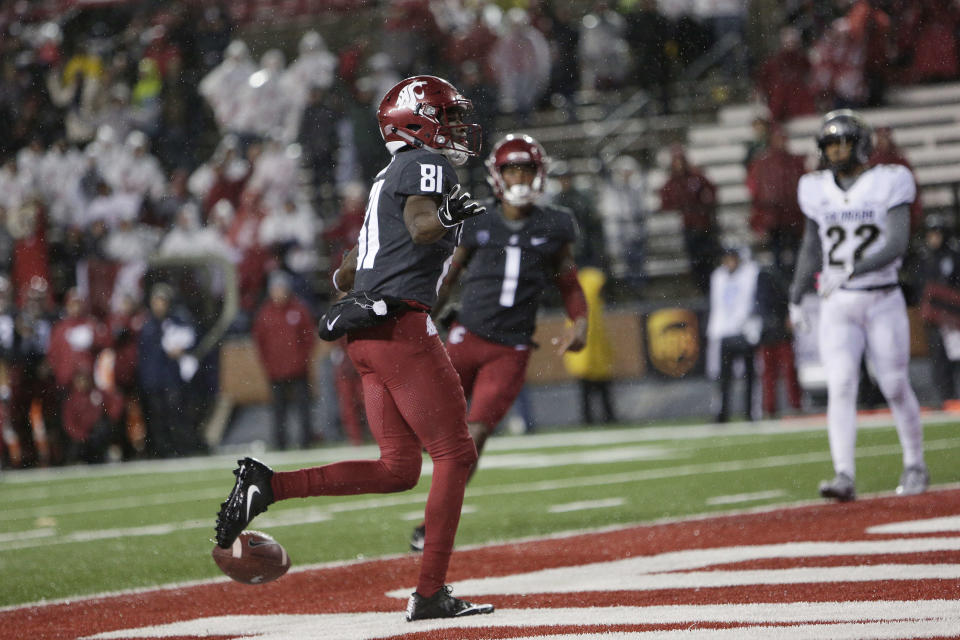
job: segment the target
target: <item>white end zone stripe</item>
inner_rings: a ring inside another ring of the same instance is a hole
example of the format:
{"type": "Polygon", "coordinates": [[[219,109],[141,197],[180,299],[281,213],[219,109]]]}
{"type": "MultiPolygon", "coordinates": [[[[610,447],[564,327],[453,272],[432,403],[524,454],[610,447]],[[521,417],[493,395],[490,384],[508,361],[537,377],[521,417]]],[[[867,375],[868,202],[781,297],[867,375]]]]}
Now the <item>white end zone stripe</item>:
{"type": "Polygon", "coordinates": [[[605,640],[624,638],[643,640],[683,638],[719,639],[782,640],[865,640],[869,638],[929,638],[954,636],[960,625],[960,600],[923,600],[918,601],[761,603],[721,605],[691,605],[636,607],[604,607],[521,609],[499,609],[491,615],[473,616],[452,620],[431,620],[407,623],[400,608],[395,612],[345,614],[238,616],[211,617],[169,624],[113,631],[90,636],[83,640],[110,640],[180,636],[232,636],[265,640],[318,637],[346,640],[366,640],[455,628],[531,627],[633,625],[645,624],[694,626],[703,623],[767,625],[773,623],[793,626],[760,626],[719,629],[691,629],[585,634],[529,635],[526,640],[601,638],[605,640]]]}

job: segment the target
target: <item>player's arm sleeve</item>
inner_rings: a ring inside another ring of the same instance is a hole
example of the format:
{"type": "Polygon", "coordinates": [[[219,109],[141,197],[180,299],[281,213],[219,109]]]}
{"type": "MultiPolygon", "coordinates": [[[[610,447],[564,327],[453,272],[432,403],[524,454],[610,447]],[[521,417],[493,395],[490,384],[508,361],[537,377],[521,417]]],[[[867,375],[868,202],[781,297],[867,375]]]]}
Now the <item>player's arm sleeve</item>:
{"type": "Polygon", "coordinates": [[[881,269],[906,253],[910,236],[910,217],[909,202],[890,209],[887,216],[886,243],[872,254],[854,263],[853,276],[881,269]]]}
{"type": "Polygon", "coordinates": [[[433,311],[439,314],[443,310],[450,298],[456,284],[463,270],[469,262],[473,254],[474,249],[472,247],[460,245],[454,251],[449,268],[442,281],[438,289],[436,301],[433,306],[433,311]]]}
{"type": "Polygon", "coordinates": [[[555,281],[561,295],[568,317],[575,321],[587,317],[587,305],[584,293],[577,277],[578,270],[573,257],[571,244],[567,243],[563,245],[557,255],[555,281]]]}
{"type": "Polygon", "coordinates": [[[797,258],[793,281],[790,287],[789,296],[790,303],[799,304],[804,294],[813,287],[813,278],[822,259],[821,249],[819,239],[819,226],[816,221],[807,218],[803,237],[797,258]]]}

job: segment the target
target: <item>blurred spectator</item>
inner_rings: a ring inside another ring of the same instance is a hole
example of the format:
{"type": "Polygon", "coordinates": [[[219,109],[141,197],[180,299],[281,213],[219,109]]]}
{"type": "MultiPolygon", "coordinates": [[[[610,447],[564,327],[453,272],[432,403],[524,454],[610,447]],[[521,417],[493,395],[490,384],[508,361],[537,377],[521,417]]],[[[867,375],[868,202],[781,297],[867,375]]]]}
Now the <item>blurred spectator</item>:
{"type": "Polygon", "coordinates": [[[931,379],[936,395],[938,406],[957,400],[957,366],[960,361],[960,309],[955,308],[960,295],[960,247],[943,217],[931,214],[924,222],[924,242],[919,252],[916,285],[922,292],[921,312],[931,365],[931,379]]]}
{"type": "Polygon", "coordinates": [[[106,326],[90,313],[87,301],[76,288],[68,290],[65,299],[66,316],[52,326],[48,352],[48,359],[52,369],[55,383],[61,391],[65,391],[71,383],[76,370],[82,367],[92,372],[96,355],[103,349],[111,346],[111,339],[109,331],[106,326]]]}
{"type": "Polygon", "coordinates": [[[650,92],[660,103],[665,114],[671,112],[670,81],[671,76],[670,63],[667,53],[668,45],[671,41],[672,26],[668,18],[659,11],[656,0],[640,0],[626,16],[627,25],[626,34],[633,58],[633,75],[639,85],[650,92]]]}
{"type": "Polygon", "coordinates": [[[747,419],[753,420],[752,409],[755,349],[761,337],[761,320],[755,315],[758,269],[756,262],[742,257],[738,248],[728,247],[722,251],[721,264],[713,271],[710,283],[710,310],[707,331],[711,352],[719,348],[718,375],[720,394],[720,408],[715,420],[718,424],[727,422],[731,414],[730,394],[734,375],[734,366],[737,361],[742,362],[745,382],[743,410],[747,419]]]}
{"type": "Polygon", "coordinates": [[[286,425],[287,414],[291,403],[295,403],[300,419],[301,435],[300,444],[303,449],[311,445],[313,436],[309,380],[313,351],[316,340],[316,328],[314,318],[305,304],[292,294],[290,275],[280,271],[273,271],[270,276],[268,289],[269,297],[258,311],[253,327],[252,335],[271,386],[274,417],[274,437],[277,448],[286,449],[288,444],[286,425]]]}
{"type": "MultiPolygon", "coordinates": [[[[434,16],[432,4],[429,0],[389,0],[386,4],[382,45],[383,49],[401,78],[412,76],[432,67],[440,60],[441,43],[445,41],[445,36],[441,31],[434,16]]],[[[387,92],[386,89],[377,95],[377,100],[387,92]]]]}
{"type": "Polygon", "coordinates": [[[241,40],[234,40],[227,47],[223,61],[209,72],[201,81],[198,88],[200,93],[210,105],[217,123],[223,133],[240,131],[242,129],[240,121],[241,103],[245,95],[245,88],[251,76],[256,70],[250,57],[250,53],[246,43],[241,40]]]}
{"type": "Polygon", "coordinates": [[[648,212],[645,201],[647,193],[646,177],[641,170],[639,162],[631,156],[621,155],[610,163],[609,176],[601,180],[598,189],[597,206],[603,225],[605,244],[611,274],[618,279],[623,279],[638,287],[644,276],[646,249],[646,219],[648,212]]]}
{"type": "Polygon", "coordinates": [[[336,173],[343,140],[348,134],[343,128],[347,126],[344,113],[340,105],[341,100],[327,87],[318,85],[310,87],[306,101],[301,110],[301,117],[297,127],[304,165],[311,172],[312,186],[321,194],[332,195],[337,178],[336,173]]]}
{"type": "Polygon", "coordinates": [[[573,7],[566,3],[551,3],[544,8],[549,25],[548,42],[551,52],[551,71],[548,92],[554,106],[562,108],[568,120],[576,120],[575,95],[580,87],[579,40],[578,16],[573,7]]]}
{"type": "Polygon", "coordinates": [[[346,352],[346,336],[336,341],[330,355],[335,381],[341,427],[348,440],[352,445],[359,446],[365,443],[365,434],[368,430],[364,408],[362,381],[360,376],[346,352]]]}
{"type": "MultiPolygon", "coordinates": [[[[47,240],[46,217],[43,210],[34,199],[16,208],[8,209],[6,217],[8,230],[14,241],[13,261],[11,275],[17,296],[18,305],[22,305],[30,284],[37,279],[48,284],[50,280],[49,252],[47,240]]],[[[47,295],[52,297],[52,292],[46,290],[47,295]]]]}
{"type": "Polygon", "coordinates": [[[114,431],[118,429],[123,416],[123,397],[115,391],[96,388],[93,384],[92,372],[86,366],[78,366],[72,377],[72,382],[63,404],[63,418],[65,430],[70,442],[66,458],[67,462],[83,461],[89,464],[102,463],[106,461],[106,456],[114,431]]]}
{"type": "Polygon", "coordinates": [[[592,11],[582,18],[579,32],[578,49],[580,68],[581,85],[584,90],[605,90],[621,88],[631,69],[630,51],[625,38],[627,26],[623,17],[611,8],[607,0],[595,0],[592,11]]]}
{"type": "MultiPolygon", "coordinates": [[[[871,166],[879,164],[898,164],[906,167],[913,172],[913,167],[893,139],[893,130],[889,127],[876,127],[874,147],[868,162],[871,166]]],[[[922,225],[923,217],[922,193],[918,188],[916,197],[910,206],[911,231],[917,231],[922,225]]]]}
{"type": "Polygon", "coordinates": [[[296,276],[300,286],[296,287],[309,301],[313,297],[304,290],[303,284],[307,281],[309,272],[314,271],[317,265],[316,244],[317,235],[319,231],[316,216],[309,204],[301,202],[290,197],[280,206],[269,209],[259,226],[259,244],[272,251],[280,265],[296,276]]]}
{"type": "Polygon", "coordinates": [[[261,56],[260,67],[250,75],[245,85],[240,86],[236,130],[243,141],[268,138],[280,141],[284,140],[284,127],[288,120],[294,104],[282,80],[285,63],[284,54],[278,49],[270,49],[261,56]]]}
{"type": "Polygon", "coordinates": [[[798,116],[807,115],[816,113],[816,104],[814,92],[811,86],[811,66],[806,52],[803,48],[799,31],[793,27],[784,27],[780,33],[780,49],[763,61],[756,74],[755,82],[757,92],[765,103],[774,122],[783,122],[798,116]]]}
{"type": "Polygon", "coordinates": [[[588,194],[576,188],[573,183],[574,177],[569,164],[565,161],[556,161],[550,165],[550,174],[557,179],[559,189],[552,195],[552,204],[568,208],[576,219],[579,231],[574,248],[574,259],[578,267],[591,266],[604,270],[608,270],[605,247],[603,223],[596,212],[594,202],[588,194]]]}
{"type": "Polygon", "coordinates": [[[211,158],[192,173],[188,181],[188,187],[191,194],[202,202],[202,210],[205,217],[216,202],[225,199],[235,208],[239,206],[242,192],[252,172],[252,167],[241,149],[239,138],[231,134],[223,137],[211,158]]]}
{"type": "Polygon", "coordinates": [[[265,206],[272,208],[282,206],[288,199],[296,197],[298,188],[298,177],[299,147],[295,145],[286,145],[280,139],[271,138],[261,146],[261,151],[254,160],[251,152],[251,161],[253,165],[253,172],[244,189],[257,194],[265,206]]]}
{"type": "Polygon", "coordinates": [[[752,138],[746,145],[743,163],[745,170],[749,168],[755,156],[766,149],[769,143],[769,137],[772,124],[767,113],[765,111],[756,115],[751,122],[752,138]]]}
{"type": "Polygon", "coordinates": [[[788,295],[789,283],[776,267],[771,266],[760,269],[756,286],[756,311],[762,322],[762,328],[759,345],[759,352],[761,365],[762,403],[763,413],[766,418],[775,418],[778,412],[778,380],[783,379],[787,398],[792,411],[797,412],[801,409],[802,393],[797,376],[792,341],[792,334],[787,325],[789,296],[788,295]]]}
{"type": "Polygon", "coordinates": [[[149,140],[145,134],[137,129],[129,133],[125,141],[122,158],[122,164],[119,170],[118,187],[120,191],[137,194],[144,200],[150,203],[156,202],[164,193],[166,189],[166,177],[158,160],[149,151],[149,140]]]}
{"type": "Polygon", "coordinates": [[[865,72],[866,54],[861,42],[856,39],[851,30],[849,20],[840,17],[832,23],[830,27],[814,45],[811,51],[812,77],[812,86],[817,93],[818,110],[825,111],[840,108],[859,108],[867,104],[869,96],[865,72]]]}
{"type": "Polygon", "coordinates": [[[787,146],[788,139],[785,130],[775,125],[771,130],[768,148],[755,156],[748,168],[746,184],[751,196],[750,226],[756,236],[758,247],[771,251],[776,269],[791,273],[803,229],[803,216],[797,201],[797,187],[800,178],[806,171],[804,157],[790,153],[787,146]]]}
{"type": "Polygon", "coordinates": [[[349,174],[350,178],[370,185],[376,176],[386,165],[390,157],[384,152],[383,139],[377,127],[371,124],[371,110],[376,108],[382,96],[375,95],[373,79],[361,76],[353,85],[353,99],[347,107],[347,117],[349,121],[350,141],[345,150],[347,161],[352,168],[349,174]]]}
{"type": "Polygon", "coordinates": [[[710,291],[710,281],[719,250],[717,239],[719,231],[716,220],[716,187],[706,176],[688,162],[684,148],[680,145],[674,145],[671,149],[670,174],[660,193],[661,209],[677,211],[682,217],[684,241],[695,285],[703,293],[710,291]]]}
{"type": "Polygon", "coordinates": [[[124,218],[108,231],[103,244],[104,256],[117,264],[118,269],[110,296],[110,304],[100,315],[105,316],[109,310],[117,308],[121,299],[128,296],[137,299],[142,299],[141,282],[147,268],[147,260],[155,251],[160,241],[160,234],[158,230],[138,222],[132,218],[124,218]]]}
{"type": "Polygon", "coordinates": [[[498,37],[489,54],[488,63],[493,73],[498,95],[500,112],[506,114],[514,114],[521,123],[525,122],[546,90],[550,75],[550,48],[544,36],[531,24],[527,11],[514,7],[507,12],[502,34],[498,37]]]}
{"type": "Polygon", "coordinates": [[[302,145],[307,136],[321,132],[317,130],[305,136],[301,127],[305,117],[304,110],[311,104],[316,102],[315,93],[325,97],[333,86],[337,62],[335,57],[327,48],[322,36],[316,30],[309,30],[301,37],[298,47],[298,56],[284,72],[281,82],[290,99],[291,105],[288,121],[284,127],[284,139],[290,141],[301,140],[302,145]]]}
{"type": "MultiPolygon", "coordinates": [[[[891,38],[891,28],[890,17],[879,7],[880,3],[875,0],[854,0],[846,16],[849,23],[851,36],[864,51],[864,63],[863,70],[867,93],[866,106],[876,107],[883,104],[894,55],[891,38]]],[[[950,58],[956,66],[956,48],[946,50],[938,48],[938,56],[950,58]]],[[[949,31],[952,37],[952,25],[944,25],[949,31]]],[[[934,36],[933,32],[921,35],[934,36]]],[[[941,41],[942,46],[950,43],[941,41]]]]}
{"type": "Polygon", "coordinates": [[[146,320],[147,313],[143,305],[131,296],[123,296],[116,308],[109,316],[106,321],[113,343],[113,383],[118,393],[123,396],[125,403],[121,437],[113,439],[121,448],[123,459],[128,459],[142,455],[145,449],[145,426],[143,422],[142,402],[137,376],[139,334],[146,320]]]}
{"type": "Polygon", "coordinates": [[[187,320],[171,312],[173,289],[165,283],[158,283],[151,290],[149,300],[150,313],[141,330],[138,342],[138,372],[147,432],[147,450],[154,457],[166,458],[196,453],[202,449],[196,426],[188,421],[183,410],[185,406],[185,377],[192,377],[189,357],[185,357],[196,340],[195,330],[187,320]]]}

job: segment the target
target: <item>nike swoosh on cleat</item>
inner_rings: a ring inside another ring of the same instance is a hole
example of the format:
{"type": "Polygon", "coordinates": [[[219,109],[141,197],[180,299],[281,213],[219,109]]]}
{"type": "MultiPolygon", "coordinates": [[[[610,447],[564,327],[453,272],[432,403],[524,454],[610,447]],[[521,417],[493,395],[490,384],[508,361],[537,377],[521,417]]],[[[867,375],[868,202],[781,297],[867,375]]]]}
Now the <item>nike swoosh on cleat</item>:
{"type": "Polygon", "coordinates": [[[339,318],[342,314],[338,314],[333,320],[327,320],[326,322],[326,326],[328,331],[332,331],[333,328],[339,318]]]}
{"type": "Polygon", "coordinates": [[[250,519],[250,512],[252,504],[252,499],[254,495],[260,493],[260,489],[255,485],[251,485],[248,489],[247,494],[247,500],[246,519],[249,523],[250,519]]]}

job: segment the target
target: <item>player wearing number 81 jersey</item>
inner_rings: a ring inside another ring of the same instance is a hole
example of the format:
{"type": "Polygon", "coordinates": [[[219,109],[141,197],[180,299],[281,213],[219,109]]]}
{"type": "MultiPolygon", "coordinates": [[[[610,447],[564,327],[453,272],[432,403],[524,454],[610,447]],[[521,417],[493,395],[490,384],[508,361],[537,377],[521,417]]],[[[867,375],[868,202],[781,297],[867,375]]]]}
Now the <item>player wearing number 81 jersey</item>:
{"type": "MultiPolygon", "coordinates": [[[[471,406],[466,420],[478,454],[523,387],[540,300],[546,287],[557,285],[572,323],[554,343],[558,351],[577,351],[585,347],[587,326],[586,302],[578,281],[571,248],[578,230],[570,211],[538,203],[546,178],[546,154],[540,144],[528,135],[509,134],[495,146],[486,163],[495,200],[488,203],[488,214],[464,221],[461,240],[438,296],[437,310],[465,268],[458,321],[449,331],[446,347],[471,406]]],[[[424,525],[416,528],[410,544],[414,550],[422,547],[424,525]]]]}
{"type": "Polygon", "coordinates": [[[803,331],[806,320],[799,303],[820,264],[817,291],[821,298],[818,337],[821,358],[828,377],[828,436],[836,477],[821,484],[820,495],[844,501],[854,499],[856,420],[856,406],[861,357],[866,353],[894,417],[903,452],[904,469],[897,491],[900,495],[924,492],[929,478],[924,464],[919,406],[908,376],[910,337],[905,301],[898,284],[898,273],[909,239],[909,207],[916,195],[915,179],[907,168],[897,165],[867,166],[871,145],[871,129],[860,116],[849,110],[838,110],[825,115],[817,140],[824,169],[802,176],[798,188],[798,201],[807,221],[790,295],[790,315],[795,328],[803,331]]]}

